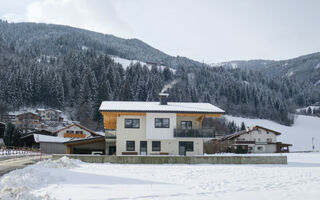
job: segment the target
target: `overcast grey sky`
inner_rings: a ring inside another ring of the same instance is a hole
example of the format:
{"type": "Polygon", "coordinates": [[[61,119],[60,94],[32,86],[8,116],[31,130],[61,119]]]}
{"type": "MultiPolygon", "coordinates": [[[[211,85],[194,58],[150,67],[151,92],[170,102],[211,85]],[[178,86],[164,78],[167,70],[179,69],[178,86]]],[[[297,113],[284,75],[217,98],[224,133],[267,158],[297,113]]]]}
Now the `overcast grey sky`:
{"type": "Polygon", "coordinates": [[[213,63],[232,60],[265,59],[287,59],[306,54],[320,51],[320,0],[0,0],[0,18],[15,22],[23,21],[52,23],[69,25],[126,38],[137,38],[164,52],[174,56],[179,55],[208,63],[213,63]]]}

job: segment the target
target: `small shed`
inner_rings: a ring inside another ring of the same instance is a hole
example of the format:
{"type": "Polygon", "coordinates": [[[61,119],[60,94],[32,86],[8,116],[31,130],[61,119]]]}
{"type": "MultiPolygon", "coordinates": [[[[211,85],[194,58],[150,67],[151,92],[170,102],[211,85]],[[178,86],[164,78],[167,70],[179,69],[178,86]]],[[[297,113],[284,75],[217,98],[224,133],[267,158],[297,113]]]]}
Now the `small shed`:
{"type": "Polygon", "coordinates": [[[33,134],[34,140],[35,142],[40,144],[40,149],[42,153],[53,154],[65,154],[66,150],[66,146],[62,143],[69,141],[71,139],[69,138],[64,138],[52,136],[47,135],[33,134]]]}

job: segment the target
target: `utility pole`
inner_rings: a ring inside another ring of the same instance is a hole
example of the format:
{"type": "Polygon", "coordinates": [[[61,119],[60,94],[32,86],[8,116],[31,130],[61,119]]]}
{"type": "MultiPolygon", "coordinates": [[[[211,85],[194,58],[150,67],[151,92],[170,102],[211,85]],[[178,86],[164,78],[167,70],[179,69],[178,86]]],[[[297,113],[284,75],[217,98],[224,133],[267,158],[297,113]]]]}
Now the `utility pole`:
{"type": "Polygon", "coordinates": [[[314,137],[312,137],[312,150],[314,151],[315,150],[314,141],[314,137]]]}

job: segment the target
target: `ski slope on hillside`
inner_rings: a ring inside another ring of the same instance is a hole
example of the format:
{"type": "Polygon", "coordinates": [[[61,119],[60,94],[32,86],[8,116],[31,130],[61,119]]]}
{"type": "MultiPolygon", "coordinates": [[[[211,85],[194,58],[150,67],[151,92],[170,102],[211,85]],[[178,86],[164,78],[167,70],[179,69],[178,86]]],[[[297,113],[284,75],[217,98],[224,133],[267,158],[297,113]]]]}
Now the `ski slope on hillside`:
{"type": "Polygon", "coordinates": [[[314,138],[314,142],[315,150],[320,150],[320,118],[316,117],[307,116],[301,115],[296,115],[294,123],[291,127],[282,125],[275,122],[269,120],[259,119],[253,119],[238,117],[229,116],[225,116],[229,121],[233,121],[240,126],[243,121],[246,126],[250,126],[258,125],[277,131],[283,133],[278,137],[278,141],[286,143],[293,144],[290,148],[291,151],[308,151],[312,150],[312,138],[314,138]]]}
{"type": "MultiPolygon", "coordinates": [[[[140,63],[142,66],[145,65],[147,66],[149,70],[151,69],[152,65],[138,60],[130,60],[122,58],[115,56],[111,56],[110,54],[110,56],[114,61],[114,62],[118,63],[122,65],[124,69],[128,69],[126,68],[129,67],[131,63],[133,64],[140,63]]],[[[158,67],[162,70],[167,66],[161,65],[159,66],[158,67]]],[[[176,71],[175,69],[169,68],[174,74],[176,71]]]]}

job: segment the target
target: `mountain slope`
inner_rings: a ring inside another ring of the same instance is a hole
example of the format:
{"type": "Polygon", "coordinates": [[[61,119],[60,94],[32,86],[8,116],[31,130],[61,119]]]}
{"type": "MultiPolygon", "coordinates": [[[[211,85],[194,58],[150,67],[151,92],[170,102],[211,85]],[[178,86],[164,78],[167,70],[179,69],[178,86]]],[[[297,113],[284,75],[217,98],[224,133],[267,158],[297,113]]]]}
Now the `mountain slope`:
{"type": "Polygon", "coordinates": [[[250,60],[246,61],[238,60],[236,61],[232,61],[220,63],[217,63],[211,64],[211,66],[216,67],[222,67],[234,69],[235,68],[239,68],[249,70],[256,70],[261,69],[269,65],[270,64],[275,62],[276,61],[268,60],[250,60]]]}
{"type": "Polygon", "coordinates": [[[305,81],[309,81],[315,84],[320,81],[320,53],[313,53],[315,54],[311,54],[299,57],[292,59],[275,62],[269,65],[268,65],[260,70],[263,73],[267,74],[272,77],[276,78],[285,77],[296,78],[294,79],[305,81]]]}
{"type": "Polygon", "coordinates": [[[239,68],[249,70],[258,71],[272,78],[278,78],[287,77],[293,79],[310,82],[314,84],[320,84],[320,53],[314,53],[310,54],[291,59],[278,61],[266,60],[260,60],[238,61],[234,61],[226,62],[218,64],[213,64],[210,66],[221,66],[227,68],[239,68]]]}
{"type": "Polygon", "coordinates": [[[180,65],[189,66],[201,66],[202,64],[187,58],[170,56],[137,39],[123,39],[114,36],[66,26],[40,23],[9,23],[0,20],[0,35],[7,44],[15,47],[17,51],[22,52],[28,51],[32,56],[40,56],[40,54],[51,56],[59,56],[71,51],[81,51],[84,49],[93,49],[96,51],[100,51],[100,53],[112,55],[131,60],[140,60],[140,61],[157,63],[176,68],[180,65]]]}

